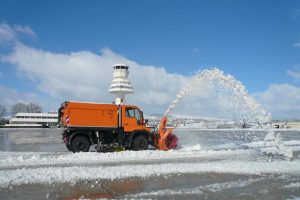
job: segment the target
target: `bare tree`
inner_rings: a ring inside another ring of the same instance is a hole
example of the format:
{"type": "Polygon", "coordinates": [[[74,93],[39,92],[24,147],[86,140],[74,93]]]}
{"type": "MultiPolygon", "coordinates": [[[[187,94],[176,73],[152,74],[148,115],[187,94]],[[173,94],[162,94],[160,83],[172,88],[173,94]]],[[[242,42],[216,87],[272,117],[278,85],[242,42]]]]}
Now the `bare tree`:
{"type": "Polygon", "coordinates": [[[17,104],[13,104],[11,107],[11,111],[10,109],[11,115],[16,115],[18,113],[23,112],[27,112],[27,104],[23,103],[15,103],[17,104]]]}
{"type": "Polygon", "coordinates": [[[5,107],[2,105],[0,105],[0,118],[2,118],[5,114],[7,110],[6,107],[5,107]]]}
{"type": "Polygon", "coordinates": [[[41,113],[42,111],[42,107],[37,104],[33,103],[29,103],[27,106],[29,114],[30,113],[41,113]]]}
{"type": "Polygon", "coordinates": [[[11,106],[11,110],[10,110],[12,115],[16,115],[16,114],[21,112],[26,113],[41,113],[42,111],[42,107],[37,104],[33,103],[25,104],[27,103],[16,103],[11,106]]]}

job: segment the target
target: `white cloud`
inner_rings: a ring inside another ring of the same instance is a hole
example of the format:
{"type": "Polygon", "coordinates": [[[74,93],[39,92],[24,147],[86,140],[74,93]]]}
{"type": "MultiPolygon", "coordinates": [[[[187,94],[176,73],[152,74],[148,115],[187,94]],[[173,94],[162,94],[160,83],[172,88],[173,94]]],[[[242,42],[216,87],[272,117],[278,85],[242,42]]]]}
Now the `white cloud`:
{"type": "Polygon", "coordinates": [[[255,93],[254,96],[257,100],[260,103],[269,111],[272,113],[274,119],[291,119],[295,118],[299,119],[300,117],[300,88],[287,84],[273,84],[269,86],[268,90],[265,91],[260,93],[255,93]]]}
{"type": "Polygon", "coordinates": [[[43,109],[43,111],[47,112],[48,111],[57,111],[59,104],[60,106],[61,101],[57,101],[57,99],[46,96],[44,97],[37,93],[29,92],[22,92],[17,90],[0,84],[0,104],[5,106],[8,110],[9,111],[11,105],[12,105],[19,102],[26,103],[36,103],[40,105],[43,109]]]}
{"type": "Polygon", "coordinates": [[[199,48],[194,48],[193,51],[194,53],[198,53],[200,51],[199,48]]]}
{"type": "Polygon", "coordinates": [[[300,41],[296,41],[298,42],[294,43],[294,47],[300,47],[300,41]]]}
{"type": "MultiPolygon", "coordinates": [[[[37,89],[52,97],[47,101],[43,101],[42,105],[52,105],[52,111],[54,103],[58,107],[60,102],[71,100],[76,101],[111,102],[115,96],[107,92],[112,80],[112,66],[117,63],[124,63],[130,65],[130,73],[129,78],[136,93],[132,95],[127,95],[127,103],[139,105],[146,113],[164,113],[182,87],[186,85],[190,77],[169,73],[165,69],[147,65],[141,65],[108,49],[103,49],[100,56],[88,51],[73,52],[66,54],[60,54],[37,49],[20,44],[18,44],[10,54],[2,57],[1,61],[11,64],[19,74],[25,78],[32,80],[36,85],[37,89]]],[[[234,106],[231,99],[217,94],[210,84],[202,84],[198,87],[193,89],[192,93],[187,97],[183,98],[183,102],[174,110],[174,113],[187,115],[215,117],[231,118],[239,114],[234,112],[234,106]]]]}
{"type": "MultiPolygon", "coordinates": [[[[130,65],[130,73],[129,78],[135,90],[135,94],[127,96],[127,103],[138,105],[147,113],[164,113],[170,104],[175,98],[180,89],[184,87],[190,78],[190,77],[169,73],[163,68],[145,65],[141,65],[120,55],[119,55],[108,49],[103,49],[101,55],[98,55],[88,51],[73,52],[68,54],[59,54],[36,49],[18,43],[11,54],[2,57],[2,61],[10,64],[15,67],[16,71],[24,77],[31,80],[35,83],[38,90],[49,95],[58,102],[69,101],[67,100],[77,101],[112,102],[115,96],[107,92],[112,80],[112,66],[117,63],[124,63],[130,65]]],[[[232,99],[216,94],[216,90],[213,87],[213,82],[206,83],[202,81],[200,85],[199,84],[192,90],[191,94],[183,98],[183,102],[174,110],[174,113],[188,115],[214,117],[230,118],[234,117],[232,99]]],[[[54,105],[53,100],[49,99],[49,104],[54,105]]]]}
{"type": "Polygon", "coordinates": [[[2,105],[9,106],[15,103],[20,102],[27,102],[25,103],[34,102],[38,102],[38,97],[36,94],[30,93],[23,93],[11,88],[0,85],[0,96],[1,102],[0,102],[2,105]]]}
{"type": "Polygon", "coordinates": [[[33,30],[32,30],[30,26],[26,25],[27,26],[24,26],[17,24],[13,27],[5,23],[0,23],[0,44],[7,43],[13,43],[18,42],[18,37],[17,39],[18,33],[19,33],[27,35],[34,37],[36,37],[36,35],[33,30]]]}
{"type": "Polygon", "coordinates": [[[296,9],[293,9],[291,12],[291,18],[295,20],[296,19],[300,16],[300,8],[296,9]]]}
{"type": "Polygon", "coordinates": [[[287,70],[287,74],[295,80],[298,81],[300,81],[300,67],[296,67],[296,66],[292,69],[287,70]]]}
{"type": "Polygon", "coordinates": [[[188,78],[181,75],[167,73],[164,68],[159,68],[152,66],[141,65],[115,53],[108,49],[102,49],[102,55],[98,55],[88,51],[74,52],[67,54],[60,54],[44,51],[18,44],[10,55],[2,56],[2,62],[10,63],[15,67],[16,71],[26,78],[32,80],[40,91],[62,101],[69,100],[105,102],[111,102],[115,96],[107,92],[112,80],[112,66],[116,63],[124,63],[130,65],[130,73],[129,78],[136,92],[134,95],[128,95],[128,102],[142,106],[146,110],[150,112],[164,112],[168,105],[176,95],[188,78]]]}
{"type": "Polygon", "coordinates": [[[8,43],[15,40],[16,36],[16,34],[14,30],[8,25],[4,23],[0,23],[0,44],[3,43],[8,43]]]}
{"type": "Polygon", "coordinates": [[[14,30],[17,32],[29,35],[31,36],[36,37],[36,36],[35,32],[31,29],[31,27],[27,25],[25,26],[19,25],[21,24],[17,24],[15,25],[14,26],[14,30]]]}

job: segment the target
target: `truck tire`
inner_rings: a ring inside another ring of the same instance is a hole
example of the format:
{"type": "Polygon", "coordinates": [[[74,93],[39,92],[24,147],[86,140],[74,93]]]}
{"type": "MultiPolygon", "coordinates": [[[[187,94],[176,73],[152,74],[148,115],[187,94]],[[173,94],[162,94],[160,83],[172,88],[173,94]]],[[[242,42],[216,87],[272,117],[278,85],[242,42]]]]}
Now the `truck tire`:
{"type": "Polygon", "coordinates": [[[71,148],[74,153],[77,152],[88,152],[90,148],[90,142],[87,137],[81,136],[83,135],[79,135],[77,136],[76,136],[72,139],[71,144],[71,148]]]}
{"type": "Polygon", "coordinates": [[[66,143],[66,146],[68,150],[73,152],[72,146],[68,143],[66,143]]]}
{"type": "Polygon", "coordinates": [[[146,135],[142,134],[139,134],[135,136],[133,140],[133,145],[132,143],[133,150],[137,151],[140,150],[147,150],[148,148],[149,143],[148,138],[146,135]]]}

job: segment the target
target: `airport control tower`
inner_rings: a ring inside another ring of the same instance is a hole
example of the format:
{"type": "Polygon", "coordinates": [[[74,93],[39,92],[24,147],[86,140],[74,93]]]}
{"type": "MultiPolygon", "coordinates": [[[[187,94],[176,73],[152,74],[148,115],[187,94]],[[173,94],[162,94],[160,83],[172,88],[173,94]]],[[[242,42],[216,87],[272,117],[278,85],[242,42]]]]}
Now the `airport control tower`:
{"type": "Polygon", "coordinates": [[[133,87],[131,86],[129,81],[128,78],[129,70],[129,66],[127,65],[121,64],[117,64],[113,66],[113,80],[111,85],[109,89],[109,92],[115,94],[116,96],[115,104],[124,104],[125,102],[125,94],[130,94],[134,93],[133,87]]]}

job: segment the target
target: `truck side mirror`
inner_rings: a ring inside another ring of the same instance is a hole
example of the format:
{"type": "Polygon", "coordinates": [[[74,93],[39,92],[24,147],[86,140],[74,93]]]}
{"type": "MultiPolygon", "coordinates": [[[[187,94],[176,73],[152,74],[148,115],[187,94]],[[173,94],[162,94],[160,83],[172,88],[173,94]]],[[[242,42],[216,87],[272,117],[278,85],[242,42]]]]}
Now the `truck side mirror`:
{"type": "Polygon", "coordinates": [[[145,119],[145,125],[147,125],[148,121],[148,119],[145,119]]]}

